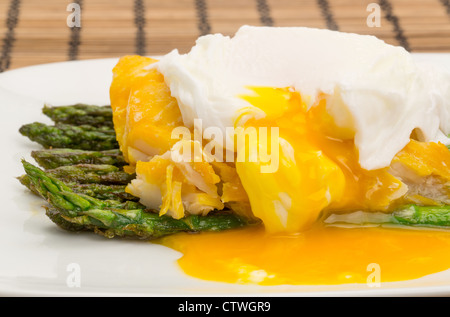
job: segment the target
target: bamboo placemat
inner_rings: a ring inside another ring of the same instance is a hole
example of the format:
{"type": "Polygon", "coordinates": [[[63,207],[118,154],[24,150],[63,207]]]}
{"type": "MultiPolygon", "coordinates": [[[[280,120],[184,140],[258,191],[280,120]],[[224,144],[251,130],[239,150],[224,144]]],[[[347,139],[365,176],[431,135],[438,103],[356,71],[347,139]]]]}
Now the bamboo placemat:
{"type": "Polygon", "coordinates": [[[128,54],[159,55],[167,53],[176,48],[187,53],[199,35],[219,32],[231,36],[241,25],[300,26],[335,29],[341,31],[375,35],[391,44],[401,45],[412,52],[450,52],[450,0],[180,0],[0,0],[0,71],[36,64],[81,59],[116,57],[128,54]],[[68,27],[68,16],[77,12],[67,7],[74,3],[80,5],[80,27],[68,27]],[[374,26],[367,22],[373,22],[380,22],[374,26]]]}

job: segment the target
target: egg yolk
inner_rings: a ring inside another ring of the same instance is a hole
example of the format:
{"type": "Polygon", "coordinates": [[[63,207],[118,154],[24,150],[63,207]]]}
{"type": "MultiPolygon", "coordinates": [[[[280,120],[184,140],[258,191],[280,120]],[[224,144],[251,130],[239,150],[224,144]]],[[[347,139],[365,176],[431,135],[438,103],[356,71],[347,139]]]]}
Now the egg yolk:
{"type": "MultiPolygon", "coordinates": [[[[254,108],[250,107],[242,110],[235,122],[246,127],[275,127],[279,129],[279,169],[270,173],[261,173],[261,168],[265,163],[261,156],[256,156],[261,159],[255,162],[244,160],[236,162],[236,169],[249,198],[253,211],[257,217],[261,219],[269,232],[299,232],[309,227],[318,217],[321,212],[359,210],[389,210],[392,202],[402,194],[402,182],[390,174],[387,168],[371,171],[362,169],[358,162],[358,154],[352,139],[343,140],[335,137],[341,133],[348,136],[348,130],[335,127],[331,137],[329,126],[323,126],[328,117],[325,98],[308,110],[299,93],[288,89],[258,87],[252,89],[255,94],[243,96],[250,104],[265,113],[264,118],[251,119],[254,108]],[[247,118],[243,124],[241,118],[247,118]]],[[[237,153],[253,151],[248,143],[237,149],[237,153]]]]}
{"type": "Polygon", "coordinates": [[[229,283],[265,285],[331,285],[356,283],[374,287],[384,287],[384,283],[411,280],[447,270],[450,266],[450,233],[443,231],[413,230],[394,228],[371,227],[365,228],[358,227],[352,228],[328,227],[318,224],[299,234],[268,234],[261,226],[215,233],[181,234],[166,237],[156,242],[179,251],[182,255],[177,262],[187,275],[205,280],[229,283]]]}

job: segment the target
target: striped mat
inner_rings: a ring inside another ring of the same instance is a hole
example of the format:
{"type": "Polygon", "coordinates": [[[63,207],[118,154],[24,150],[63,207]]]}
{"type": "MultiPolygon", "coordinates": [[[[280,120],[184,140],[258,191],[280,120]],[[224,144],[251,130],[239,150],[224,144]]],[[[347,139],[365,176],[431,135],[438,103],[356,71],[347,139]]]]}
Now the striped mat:
{"type": "Polygon", "coordinates": [[[411,52],[450,52],[450,0],[227,0],[0,0],[0,71],[8,70],[36,64],[71,60],[116,57],[128,54],[153,55],[165,54],[175,48],[186,53],[200,35],[211,33],[222,33],[230,36],[242,25],[293,26],[305,26],[376,35],[390,44],[401,45],[411,52]]]}

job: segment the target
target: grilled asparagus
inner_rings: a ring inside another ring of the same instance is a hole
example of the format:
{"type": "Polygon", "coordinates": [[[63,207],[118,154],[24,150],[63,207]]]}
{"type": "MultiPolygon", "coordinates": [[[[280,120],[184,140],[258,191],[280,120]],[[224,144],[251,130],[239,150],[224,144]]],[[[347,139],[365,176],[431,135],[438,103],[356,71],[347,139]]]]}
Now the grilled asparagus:
{"type": "Polygon", "coordinates": [[[112,110],[109,105],[101,106],[82,104],[74,104],[76,105],[60,106],[51,106],[45,105],[42,112],[56,123],[61,123],[77,125],[89,125],[98,127],[101,126],[113,127],[112,110]]]}
{"type": "Polygon", "coordinates": [[[47,172],[57,178],[64,181],[69,182],[116,185],[125,185],[135,178],[135,174],[130,174],[113,165],[101,164],[78,164],[76,165],[61,166],[53,169],[48,169],[47,172]]]}
{"type": "Polygon", "coordinates": [[[102,164],[118,166],[124,166],[126,163],[119,149],[115,149],[102,151],[91,151],[75,149],[44,149],[42,150],[36,150],[31,152],[31,156],[35,159],[38,164],[45,169],[53,169],[62,166],[81,164],[102,164]]]}
{"type": "Polygon", "coordinates": [[[21,134],[27,137],[31,140],[40,144],[46,148],[63,148],[78,149],[94,151],[110,150],[120,148],[116,139],[115,132],[112,128],[106,127],[95,127],[88,125],[82,125],[78,126],[58,123],[53,126],[38,122],[23,125],[19,130],[21,134]]]}

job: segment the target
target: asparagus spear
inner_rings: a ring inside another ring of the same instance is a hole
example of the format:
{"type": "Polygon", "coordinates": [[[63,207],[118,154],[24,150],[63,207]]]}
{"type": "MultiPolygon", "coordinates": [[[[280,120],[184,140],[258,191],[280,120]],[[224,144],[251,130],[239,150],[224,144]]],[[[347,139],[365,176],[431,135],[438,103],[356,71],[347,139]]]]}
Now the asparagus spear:
{"type": "Polygon", "coordinates": [[[104,164],[78,164],[76,165],[72,165],[62,166],[52,169],[47,170],[47,172],[57,178],[66,182],[87,183],[94,184],[125,185],[135,178],[135,174],[129,174],[122,170],[117,166],[104,164]]]}
{"type": "Polygon", "coordinates": [[[112,110],[109,105],[101,106],[82,104],[74,104],[76,105],[58,106],[53,107],[45,105],[42,112],[56,123],[63,123],[75,125],[89,125],[98,127],[99,126],[104,126],[113,127],[112,110]]]}
{"type": "Polygon", "coordinates": [[[90,183],[85,184],[73,183],[66,183],[74,192],[83,194],[103,200],[107,199],[125,201],[138,201],[138,198],[126,192],[125,191],[126,185],[109,185],[90,183]]]}
{"type": "Polygon", "coordinates": [[[27,137],[31,140],[40,144],[46,148],[66,148],[87,150],[96,151],[115,149],[119,148],[115,135],[115,131],[113,129],[106,127],[96,127],[85,125],[77,126],[57,123],[56,125],[52,126],[37,122],[24,125],[18,130],[21,134],[27,137]]]}
{"type": "Polygon", "coordinates": [[[20,182],[20,183],[26,187],[33,193],[39,196],[40,194],[34,186],[31,181],[27,174],[25,174],[18,177],[17,178],[20,182]]]}
{"type": "MultiPolygon", "coordinates": [[[[70,189],[76,193],[84,194],[101,200],[138,201],[138,198],[124,191],[126,186],[127,185],[109,185],[92,183],[88,183],[82,184],[74,182],[64,182],[70,189]]],[[[32,184],[28,175],[25,174],[18,177],[19,182],[22,184],[34,193],[39,194],[34,188],[32,184]]]]}
{"type": "Polygon", "coordinates": [[[42,168],[47,169],[53,169],[61,166],[81,164],[105,164],[109,165],[122,166],[127,165],[120,150],[116,149],[101,151],[91,151],[75,149],[45,149],[41,150],[32,151],[31,155],[42,168]]]}
{"type": "Polygon", "coordinates": [[[51,206],[44,206],[46,210],[46,214],[49,219],[54,223],[64,230],[76,232],[93,230],[93,228],[89,227],[89,226],[77,223],[74,223],[66,220],[61,214],[58,210],[58,209],[51,206]]]}
{"type": "Polygon", "coordinates": [[[343,224],[366,225],[373,225],[390,224],[403,225],[406,227],[415,227],[419,226],[424,227],[429,227],[450,228],[450,205],[428,206],[421,206],[410,204],[399,208],[391,213],[381,213],[356,211],[356,212],[345,214],[332,214],[327,216],[323,221],[327,224],[343,224]]]}
{"type": "Polygon", "coordinates": [[[395,221],[402,224],[413,225],[428,225],[445,227],[446,226],[450,226],[450,205],[430,206],[426,206],[408,205],[398,210],[394,211],[392,215],[395,221]]]}
{"type": "Polygon", "coordinates": [[[90,209],[86,211],[80,212],[78,216],[67,216],[61,209],[53,207],[47,207],[47,216],[55,223],[64,229],[72,231],[93,231],[108,238],[120,237],[135,238],[149,240],[176,233],[183,232],[221,231],[245,226],[249,224],[243,219],[228,211],[214,212],[206,216],[191,215],[178,220],[168,216],[160,216],[153,212],[147,211],[143,209],[127,210],[113,209],[90,209]]]}
{"type": "Polygon", "coordinates": [[[83,228],[100,233],[107,237],[131,237],[145,239],[152,239],[179,232],[216,231],[246,226],[248,222],[243,218],[231,213],[224,211],[203,216],[192,215],[181,219],[175,219],[169,216],[160,216],[153,211],[141,208],[123,209],[120,203],[100,200],[84,195],[75,193],[65,184],[34,165],[22,160],[23,167],[36,191],[52,205],[47,211],[47,215],[58,225],[76,230],[83,228]],[[76,225],[72,227],[69,223],[76,225]]]}

